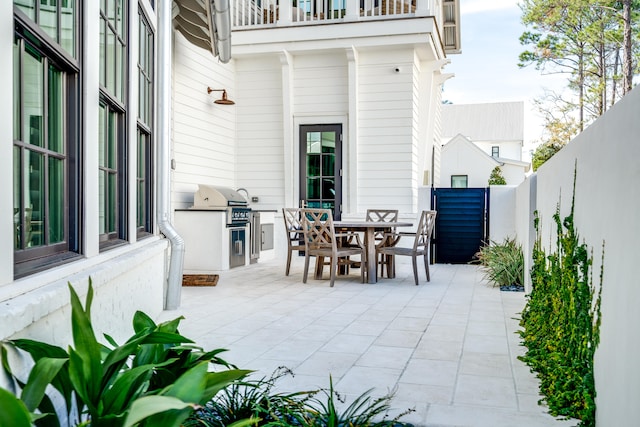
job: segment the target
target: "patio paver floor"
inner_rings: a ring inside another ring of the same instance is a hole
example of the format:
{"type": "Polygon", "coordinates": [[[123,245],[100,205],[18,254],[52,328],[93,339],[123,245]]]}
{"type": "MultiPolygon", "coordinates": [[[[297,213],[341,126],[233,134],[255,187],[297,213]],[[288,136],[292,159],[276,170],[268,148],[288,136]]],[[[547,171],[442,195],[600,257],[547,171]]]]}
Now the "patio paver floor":
{"type": "Polygon", "coordinates": [[[395,279],[381,279],[375,284],[360,284],[358,269],[347,278],[339,277],[332,289],[327,281],[309,279],[307,285],[302,283],[303,258],[294,257],[289,277],[284,276],[284,262],[272,260],[222,272],[216,287],[183,287],[179,310],[162,312],[161,321],[184,315],[180,331],[206,349],[228,348],[223,358],[241,368],[256,370],[255,378],[269,376],[278,366],[287,366],[296,376],[283,378],[277,382],[278,391],[297,391],[328,387],[331,374],[336,391],[352,398],[372,388],[376,397],[395,389],[392,415],[411,407],[416,410],[400,419],[419,427],[535,427],[576,425],[575,421],[555,420],[538,403],[537,379],[517,357],[524,351],[519,344],[517,317],[525,302],[524,293],[504,292],[486,284],[476,265],[431,265],[431,282],[424,282],[424,271],[420,272],[420,286],[414,285],[410,264],[399,260],[395,279]]]}

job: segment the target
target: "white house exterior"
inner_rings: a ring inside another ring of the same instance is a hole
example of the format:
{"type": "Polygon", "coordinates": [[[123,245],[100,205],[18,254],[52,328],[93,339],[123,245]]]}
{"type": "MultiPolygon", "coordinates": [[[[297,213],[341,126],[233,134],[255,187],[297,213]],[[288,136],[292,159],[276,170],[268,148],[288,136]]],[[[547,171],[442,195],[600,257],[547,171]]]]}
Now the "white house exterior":
{"type": "MultiPolygon", "coordinates": [[[[4,184],[0,216],[0,339],[19,337],[41,339],[65,346],[70,341],[68,282],[83,295],[90,277],[97,294],[92,311],[96,332],[108,331],[117,340],[130,335],[132,314],[139,309],[153,316],[178,304],[184,242],[173,224],[175,211],[190,207],[198,183],[244,188],[258,200],[251,207],[272,213],[286,206],[298,206],[301,193],[301,130],[308,126],[337,126],[338,132],[320,141],[331,149],[341,148],[332,165],[342,194],[335,207],[344,216],[361,217],[370,206],[399,208],[404,217],[415,217],[423,205],[424,187],[432,178],[439,153],[440,93],[448,53],[459,52],[458,1],[417,0],[412,4],[379,2],[346,2],[344,10],[330,11],[317,2],[307,14],[296,11],[296,20],[288,18],[290,5],[282,2],[271,20],[266,3],[261,14],[242,15],[242,6],[231,5],[233,59],[226,63],[230,45],[223,13],[212,13],[202,0],[139,0],[52,2],[17,1],[0,3],[0,53],[15,64],[0,70],[0,82],[7,96],[0,115],[0,179],[4,184]],[[207,88],[225,89],[235,105],[213,104],[220,93],[207,94],[207,88]],[[195,15],[185,12],[190,6],[199,10],[195,15]]],[[[311,147],[313,132],[305,134],[311,147]]]]}
{"type": "Polygon", "coordinates": [[[524,106],[523,102],[505,102],[501,103],[469,104],[453,104],[443,105],[441,141],[443,145],[441,161],[440,187],[450,187],[466,181],[468,187],[486,187],[491,172],[496,166],[500,167],[502,173],[508,185],[516,185],[522,182],[530,168],[529,163],[522,161],[524,106]]]}

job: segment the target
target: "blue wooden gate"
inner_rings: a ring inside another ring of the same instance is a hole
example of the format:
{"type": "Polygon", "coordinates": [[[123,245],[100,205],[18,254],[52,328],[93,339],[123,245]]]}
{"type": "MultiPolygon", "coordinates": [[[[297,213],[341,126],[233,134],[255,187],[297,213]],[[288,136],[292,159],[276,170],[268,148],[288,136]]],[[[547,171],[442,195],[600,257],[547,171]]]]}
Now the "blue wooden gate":
{"type": "Polygon", "coordinates": [[[489,210],[489,188],[433,188],[432,193],[432,206],[437,213],[433,243],[433,256],[436,263],[466,263],[471,261],[489,234],[488,226],[489,210]]]}

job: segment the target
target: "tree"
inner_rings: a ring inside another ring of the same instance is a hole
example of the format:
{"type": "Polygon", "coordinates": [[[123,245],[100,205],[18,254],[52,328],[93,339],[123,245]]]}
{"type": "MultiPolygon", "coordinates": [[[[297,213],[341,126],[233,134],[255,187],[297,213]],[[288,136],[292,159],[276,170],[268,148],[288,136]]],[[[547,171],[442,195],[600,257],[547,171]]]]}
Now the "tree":
{"type": "Polygon", "coordinates": [[[488,181],[488,185],[506,185],[507,183],[502,173],[500,166],[497,166],[491,171],[490,176],[488,181]]]}
{"type": "Polygon", "coordinates": [[[533,64],[544,73],[563,73],[568,75],[568,87],[575,95],[575,99],[564,97],[562,101],[576,113],[580,131],[593,120],[604,113],[608,107],[630,90],[633,75],[638,73],[638,54],[640,47],[638,16],[640,9],[640,0],[524,0],[521,5],[523,23],[532,29],[522,34],[519,41],[528,49],[520,55],[519,67],[524,67],[533,64]],[[621,94],[616,90],[619,83],[623,88],[621,94]],[[621,56],[623,73],[619,73],[621,56]]]}
{"type": "Polygon", "coordinates": [[[569,117],[555,118],[549,114],[545,119],[544,130],[542,141],[532,153],[532,165],[534,172],[544,163],[560,150],[578,133],[579,129],[578,125],[575,119],[569,117]]]}

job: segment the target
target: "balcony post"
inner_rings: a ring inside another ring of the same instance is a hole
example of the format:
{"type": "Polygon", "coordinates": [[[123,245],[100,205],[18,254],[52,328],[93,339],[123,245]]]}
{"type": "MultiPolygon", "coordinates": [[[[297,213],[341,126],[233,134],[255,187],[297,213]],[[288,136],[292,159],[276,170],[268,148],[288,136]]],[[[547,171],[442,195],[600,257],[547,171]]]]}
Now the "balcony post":
{"type": "Polygon", "coordinates": [[[280,0],[278,8],[279,8],[279,16],[277,20],[277,25],[283,25],[287,26],[292,24],[292,0],[280,0]]]}
{"type": "Polygon", "coordinates": [[[345,21],[353,21],[358,20],[359,16],[359,10],[360,0],[347,0],[346,5],[346,10],[345,15],[344,17],[345,21]]]}
{"type": "Polygon", "coordinates": [[[415,15],[418,16],[427,16],[432,15],[434,14],[432,10],[432,4],[435,0],[416,0],[416,4],[415,15]]]}

